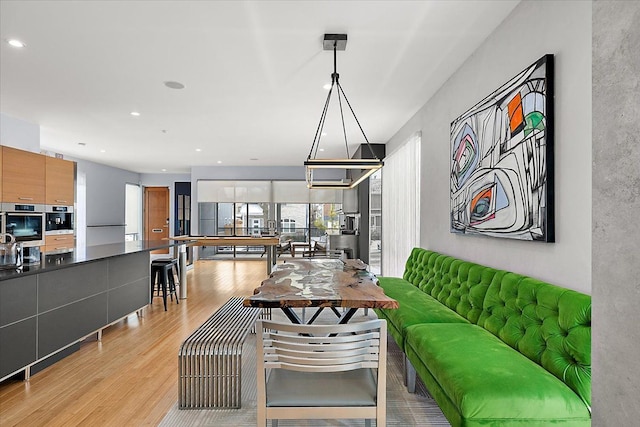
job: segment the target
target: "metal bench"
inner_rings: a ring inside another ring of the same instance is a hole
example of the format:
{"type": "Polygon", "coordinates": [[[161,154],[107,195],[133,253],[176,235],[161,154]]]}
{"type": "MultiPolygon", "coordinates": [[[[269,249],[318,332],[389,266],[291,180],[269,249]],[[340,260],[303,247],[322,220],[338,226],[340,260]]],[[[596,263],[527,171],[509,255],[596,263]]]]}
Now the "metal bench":
{"type": "Polygon", "coordinates": [[[195,330],[181,345],[178,356],[179,374],[179,408],[241,408],[241,361],[243,342],[248,334],[255,331],[255,321],[260,316],[270,318],[270,311],[263,313],[263,309],[243,306],[243,298],[233,296],[222,306],[202,325],[195,330]]]}

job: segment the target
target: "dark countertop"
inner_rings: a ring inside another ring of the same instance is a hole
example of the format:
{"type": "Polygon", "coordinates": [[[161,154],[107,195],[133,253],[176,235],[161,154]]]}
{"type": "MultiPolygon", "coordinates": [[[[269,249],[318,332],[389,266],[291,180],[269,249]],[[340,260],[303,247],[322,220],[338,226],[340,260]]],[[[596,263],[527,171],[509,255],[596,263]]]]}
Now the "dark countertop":
{"type": "Polygon", "coordinates": [[[83,247],[76,247],[73,252],[41,255],[41,264],[23,265],[19,270],[0,270],[0,281],[51,271],[93,261],[129,254],[167,248],[187,243],[183,241],[165,240],[167,241],[134,241],[83,247]]]}

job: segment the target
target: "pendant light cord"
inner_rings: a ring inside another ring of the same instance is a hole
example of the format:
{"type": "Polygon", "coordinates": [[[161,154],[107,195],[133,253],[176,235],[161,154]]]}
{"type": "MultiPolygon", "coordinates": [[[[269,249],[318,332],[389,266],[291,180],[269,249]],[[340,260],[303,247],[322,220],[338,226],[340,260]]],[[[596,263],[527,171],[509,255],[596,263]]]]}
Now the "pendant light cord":
{"type": "Polygon", "coordinates": [[[342,98],[343,96],[363,136],[372,156],[376,160],[380,161],[373,149],[342,87],[339,82],[339,75],[337,72],[337,41],[334,41],[334,46],[333,50],[334,56],[334,71],[331,76],[332,80],[331,86],[329,90],[317,129],[314,138],[308,159],[316,158],[319,147],[320,140],[324,126],[328,109],[334,86],[337,86],[338,100],[345,144],[347,158],[350,158],[342,104],[342,98]]]}

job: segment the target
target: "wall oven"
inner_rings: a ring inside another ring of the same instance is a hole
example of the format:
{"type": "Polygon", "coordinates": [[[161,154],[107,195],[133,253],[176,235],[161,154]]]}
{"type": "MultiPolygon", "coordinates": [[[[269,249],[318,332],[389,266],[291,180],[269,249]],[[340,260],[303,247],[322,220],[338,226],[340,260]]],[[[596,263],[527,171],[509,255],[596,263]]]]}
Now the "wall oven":
{"type": "Polygon", "coordinates": [[[70,234],[74,234],[74,210],[73,206],[60,206],[46,205],[45,218],[45,235],[70,234]]]}
{"type": "Polygon", "coordinates": [[[38,204],[24,204],[2,203],[2,233],[8,233],[14,236],[17,242],[21,242],[24,247],[31,247],[42,246],[45,244],[44,239],[45,228],[44,219],[44,205],[38,204]]]}

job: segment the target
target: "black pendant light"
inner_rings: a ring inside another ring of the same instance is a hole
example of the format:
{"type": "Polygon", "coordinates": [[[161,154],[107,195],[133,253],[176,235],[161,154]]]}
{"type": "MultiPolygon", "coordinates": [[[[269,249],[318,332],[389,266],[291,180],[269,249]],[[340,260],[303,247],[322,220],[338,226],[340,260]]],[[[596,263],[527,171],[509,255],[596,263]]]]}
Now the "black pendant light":
{"type": "Polygon", "coordinates": [[[376,156],[371,145],[368,140],[340,84],[337,69],[337,50],[346,50],[347,34],[324,34],[323,50],[333,50],[334,56],[334,69],[331,75],[331,84],[308,158],[304,163],[306,171],[306,179],[308,188],[315,189],[350,189],[355,187],[383,166],[383,162],[376,156]],[[328,109],[334,90],[337,94],[346,152],[346,158],[320,159],[316,158],[328,109]],[[351,159],[349,155],[347,136],[344,120],[342,98],[349,108],[368,147],[373,158],[369,159],[351,159]],[[345,172],[345,179],[332,181],[320,181],[314,180],[314,173],[315,169],[337,169],[345,172]]]}

